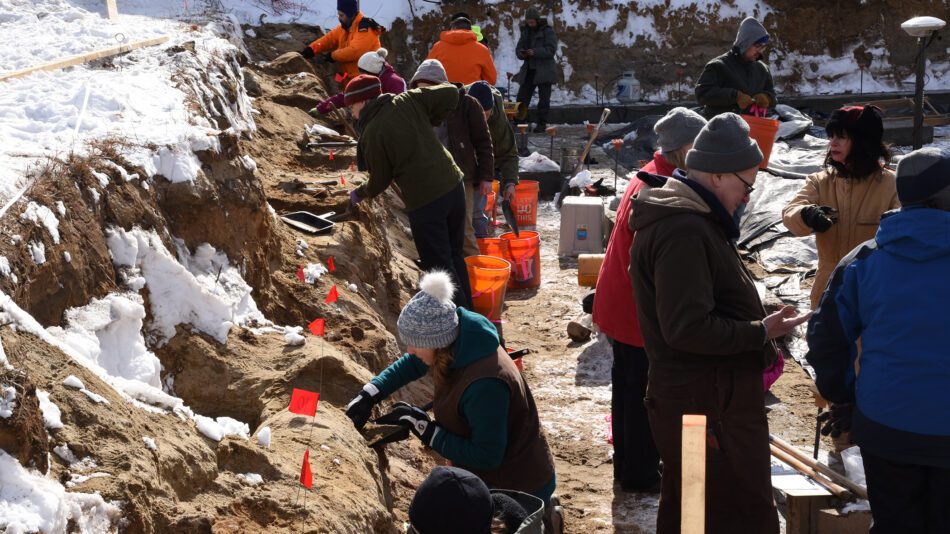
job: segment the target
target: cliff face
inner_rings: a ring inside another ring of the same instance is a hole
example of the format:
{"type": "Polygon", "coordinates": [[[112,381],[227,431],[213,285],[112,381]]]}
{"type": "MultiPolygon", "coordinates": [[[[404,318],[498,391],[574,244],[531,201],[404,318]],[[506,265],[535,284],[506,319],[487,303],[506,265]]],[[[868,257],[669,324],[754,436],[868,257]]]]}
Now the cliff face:
{"type": "MultiPolygon", "coordinates": [[[[740,21],[750,15],[764,22],[772,37],[767,59],[780,92],[791,94],[839,93],[864,91],[893,91],[911,88],[917,43],[900,29],[900,23],[914,16],[929,15],[949,19],[950,9],[945,2],[881,0],[865,0],[861,2],[769,0],[768,4],[738,0],[723,3],[681,0],[626,2],[564,0],[543,2],[457,2],[429,12],[409,24],[400,18],[391,22],[383,43],[392,49],[391,57],[400,72],[410,73],[425,56],[452,13],[465,11],[480,25],[498,66],[500,87],[507,87],[506,72],[517,72],[520,65],[513,52],[525,10],[532,5],[541,8],[553,25],[562,43],[558,56],[566,80],[554,98],[563,102],[594,101],[597,90],[609,99],[615,95],[615,81],[624,71],[633,70],[647,100],[675,100],[691,98],[694,84],[706,62],[730,48],[740,21]]],[[[929,50],[928,89],[950,89],[950,69],[946,45],[939,39],[929,50]]]]}

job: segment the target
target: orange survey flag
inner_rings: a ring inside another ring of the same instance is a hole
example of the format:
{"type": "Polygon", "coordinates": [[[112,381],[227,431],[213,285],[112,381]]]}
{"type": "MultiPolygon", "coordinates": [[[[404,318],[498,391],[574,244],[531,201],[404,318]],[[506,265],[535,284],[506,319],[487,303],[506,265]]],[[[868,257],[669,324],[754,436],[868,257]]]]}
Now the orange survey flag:
{"type": "Polygon", "coordinates": [[[290,412],[307,416],[314,416],[316,411],[319,397],[319,393],[294,388],[292,394],[289,409],[290,412]]]}
{"type": "Polygon", "coordinates": [[[311,333],[316,336],[323,336],[325,331],[325,320],[321,318],[322,319],[317,319],[310,323],[308,327],[311,333]]]}
{"type": "Polygon", "coordinates": [[[310,467],[309,458],[309,449],[305,452],[301,469],[300,481],[302,485],[309,489],[313,488],[312,487],[312,472],[310,467]]]}
{"type": "Polygon", "coordinates": [[[326,298],[325,301],[328,304],[336,302],[338,299],[338,291],[335,285],[333,285],[326,298]]]}

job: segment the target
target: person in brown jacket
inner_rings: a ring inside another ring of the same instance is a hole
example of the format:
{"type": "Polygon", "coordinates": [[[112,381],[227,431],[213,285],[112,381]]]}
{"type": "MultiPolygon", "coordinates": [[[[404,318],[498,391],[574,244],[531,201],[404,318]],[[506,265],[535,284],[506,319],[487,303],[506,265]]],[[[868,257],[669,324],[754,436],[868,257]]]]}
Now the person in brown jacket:
{"type": "Polygon", "coordinates": [[[643,188],[633,202],[629,225],[636,234],[631,251],[630,274],[649,365],[649,376],[645,402],[650,423],[663,464],[657,534],[680,533],[681,435],[683,414],[701,414],[707,416],[706,532],[710,534],[777,534],[780,528],[771,490],[768,429],[761,372],[779,356],[771,341],[807,320],[788,305],[767,316],[754,283],[732,243],[739,233],[733,214],[753,190],[762,153],[749,135],[748,125],[736,114],[727,113],[716,116],[701,130],[686,157],[687,175],[677,169],[661,188],[643,188]]]}
{"type": "Polygon", "coordinates": [[[807,177],[804,186],[783,211],[783,224],[795,236],[806,236],[814,232],[818,251],[818,268],[810,296],[812,309],[816,309],[831,275],[839,261],[858,245],[874,237],[883,213],[901,207],[897,196],[895,174],[882,166],[890,157],[888,149],[882,142],[883,124],[880,112],[875,106],[854,106],[834,110],[826,128],[830,141],[825,170],[807,177]]]}
{"type": "MultiPolygon", "coordinates": [[[[479,254],[473,221],[475,216],[484,217],[484,201],[480,207],[475,205],[475,191],[479,190],[482,197],[486,197],[492,190],[494,163],[492,140],[485,114],[479,100],[467,94],[462,84],[455,84],[460,94],[459,103],[454,112],[444,121],[434,129],[439,140],[450,153],[458,166],[463,171],[466,196],[466,215],[465,238],[463,252],[466,257],[479,254]]],[[[448,83],[447,75],[442,65],[438,60],[428,59],[422,62],[410,82],[410,89],[448,83]]]]}

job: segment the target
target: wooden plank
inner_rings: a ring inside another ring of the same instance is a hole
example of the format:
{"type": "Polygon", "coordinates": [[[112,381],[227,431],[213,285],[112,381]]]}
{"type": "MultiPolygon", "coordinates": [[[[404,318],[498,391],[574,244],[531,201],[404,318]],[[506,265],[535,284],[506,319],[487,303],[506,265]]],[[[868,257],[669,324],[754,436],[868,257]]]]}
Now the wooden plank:
{"type": "Polygon", "coordinates": [[[29,75],[30,74],[41,71],[50,71],[77,65],[91,61],[121,54],[140,48],[161,44],[169,40],[169,36],[162,36],[133,42],[70,57],[59,59],[51,62],[4,74],[0,74],[0,82],[29,75]]]}
{"type": "Polygon", "coordinates": [[[705,530],[705,488],[706,466],[706,415],[684,415],[682,420],[683,428],[682,434],[681,529],[681,534],[703,534],[705,530]]]}
{"type": "Polygon", "coordinates": [[[813,495],[795,495],[787,492],[786,497],[787,512],[786,529],[786,534],[818,534],[819,510],[832,506],[832,497],[828,495],[819,496],[813,495]]]}
{"type": "Polygon", "coordinates": [[[105,0],[108,19],[112,20],[116,20],[118,17],[118,12],[116,4],[116,0],[105,0]]]}

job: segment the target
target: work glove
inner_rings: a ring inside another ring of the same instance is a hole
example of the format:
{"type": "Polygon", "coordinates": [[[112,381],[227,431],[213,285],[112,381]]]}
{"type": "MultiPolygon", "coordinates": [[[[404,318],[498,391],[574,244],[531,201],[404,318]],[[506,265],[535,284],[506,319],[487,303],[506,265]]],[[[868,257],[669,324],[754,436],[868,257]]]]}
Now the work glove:
{"type": "Polygon", "coordinates": [[[374,423],[388,425],[399,425],[409,429],[413,434],[421,440],[424,445],[431,447],[435,437],[442,428],[437,423],[432,421],[427,412],[420,408],[403,402],[395,403],[391,412],[375,420],[374,423]]]}
{"type": "Polygon", "coordinates": [[[318,114],[323,115],[329,114],[334,108],[332,102],[328,99],[323,101],[322,101],[317,105],[315,109],[318,114]]]}
{"type": "Polygon", "coordinates": [[[754,99],[750,96],[741,91],[737,91],[736,103],[740,110],[745,110],[754,103],[754,99]]]}
{"type": "Polygon", "coordinates": [[[811,205],[806,207],[801,211],[801,215],[804,222],[817,233],[822,233],[831,228],[831,226],[837,222],[837,210],[828,206],[823,206],[811,205]]]}
{"type": "Polygon", "coordinates": [[[369,418],[373,407],[380,401],[380,392],[376,386],[371,383],[367,383],[362,389],[357,396],[352,399],[346,408],[345,415],[351,419],[357,430],[362,430],[369,418]]]}
{"type": "Polygon", "coordinates": [[[350,199],[350,204],[351,206],[355,206],[360,203],[363,199],[357,194],[356,190],[352,190],[349,195],[350,199]]]}
{"type": "Polygon", "coordinates": [[[753,96],[754,103],[760,108],[767,109],[770,104],[770,100],[769,96],[764,93],[758,93],[753,96]]]}
{"type": "Polygon", "coordinates": [[[821,430],[821,434],[825,436],[829,435],[833,438],[837,438],[843,433],[850,431],[852,424],[854,405],[853,403],[843,403],[839,404],[833,404],[828,411],[822,412],[817,418],[819,422],[823,423],[821,430]]]}
{"type": "Polygon", "coordinates": [[[302,56],[308,59],[314,58],[315,54],[311,47],[307,46],[299,52],[302,56]]]}
{"type": "Polygon", "coordinates": [[[332,53],[326,53],[321,56],[322,61],[326,63],[335,63],[335,61],[332,56],[332,53]]]}

